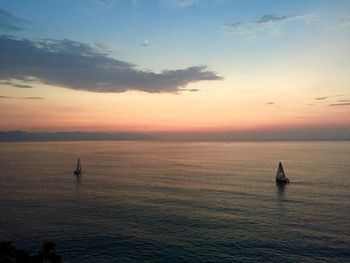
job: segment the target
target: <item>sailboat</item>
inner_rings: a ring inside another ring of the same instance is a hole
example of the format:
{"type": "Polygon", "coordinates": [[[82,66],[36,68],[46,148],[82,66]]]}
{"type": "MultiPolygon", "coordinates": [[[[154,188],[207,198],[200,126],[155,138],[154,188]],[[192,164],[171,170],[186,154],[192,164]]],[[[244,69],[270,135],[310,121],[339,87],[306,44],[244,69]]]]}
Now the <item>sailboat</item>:
{"type": "Polygon", "coordinates": [[[289,183],[289,179],[286,176],[284,172],[284,170],[281,162],[279,162],[279,163],[276,176],[276,183],[289,183]]]}
{"type": "Polygon", "coordinates": [[[80,159],[79,157],[77,164],[76,171],[75,169],[74,174],[78,176],[81,175],[82,172],[80,159]]]}

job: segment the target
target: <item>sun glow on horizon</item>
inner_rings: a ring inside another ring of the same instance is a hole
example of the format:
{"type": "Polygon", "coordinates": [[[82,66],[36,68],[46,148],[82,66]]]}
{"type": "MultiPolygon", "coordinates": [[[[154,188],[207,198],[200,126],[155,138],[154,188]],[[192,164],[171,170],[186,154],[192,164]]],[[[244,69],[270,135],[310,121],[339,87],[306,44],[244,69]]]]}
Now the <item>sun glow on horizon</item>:
{"type": "MultiPolygon", "coordinates": [[[[92,22],[89,15],[78,6],[61,3],[65,8],[73,8],[77,18],[66,17],[67,21],[59,21],[63,26],[61,31],[54,31],[56,19],[47,21],[48,31],[40,34],[42,18],[36,10],[41,6],[37,1],[30,7],[15,1],[4,1],[0,6],[5,18],[2,25],[0,20],[0,85],[0,130],[49,131],[154,132],[196,132],[259,131],[264,130],[325,128],[348,129],[350,125],[349,39],[350,29],[347,22],[350,5],[339,0],[339,6],[315,2],[303,5],[292,1],[289,7],[276,6],[268,1],[258,8],[233,1],[224,1],[220,3],[199,3],[174,9],[153,3],[139,3],[135,6],[121,3],[108,7],[94,3],[86,3],[85,9],[95,16],[108,18],[92,22]],[[122,19],[128,23],[121,24],[117,36],[108,30],[108,20],[119,25],[122,19]],[[149,13],[139,13],[140,6],[150,8],[149,13]],[[167,19],[156,15],[160,12],[166,14],[167,19]],[[199,6],[207,11],[204,18],[199,6]],[[187,27],[180,21],[187,21],[187,27]],[[81,33],[72,35],[72,31],[81,33]]],[[[55,12],[48,7],[48,13],[55,12]]]]}

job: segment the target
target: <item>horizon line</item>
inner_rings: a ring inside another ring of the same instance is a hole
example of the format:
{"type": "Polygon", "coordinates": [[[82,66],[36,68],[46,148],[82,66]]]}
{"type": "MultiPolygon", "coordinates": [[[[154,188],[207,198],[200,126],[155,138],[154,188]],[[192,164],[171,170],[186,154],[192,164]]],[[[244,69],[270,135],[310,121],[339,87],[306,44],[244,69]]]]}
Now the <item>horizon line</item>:
{"type": "Polygon", "coordinates": [[[241,142],[270,141],[350,141],[350,133],[349,131],[333,133],[312,130],[295,132],[296,131],[272,132],[274,131],[260,133],[258,132],[232,132],[228,131],[224,132],[144,132],[95,132],[73,131],[39,132],[30,132],[18,130],[14,130],[10,131],[0,131],[0,142],[33,141],[132,141],[215,141],[243,141],[241,142]]]}

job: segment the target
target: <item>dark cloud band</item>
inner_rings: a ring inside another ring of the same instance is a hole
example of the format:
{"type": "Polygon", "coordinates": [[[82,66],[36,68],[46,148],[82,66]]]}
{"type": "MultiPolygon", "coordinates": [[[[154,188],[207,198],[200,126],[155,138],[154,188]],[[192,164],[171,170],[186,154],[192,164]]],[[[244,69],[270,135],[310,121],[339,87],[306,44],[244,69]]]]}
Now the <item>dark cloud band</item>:
{"type": "Polygon", "coordinates": [[[112,92],[117,93],[124,92],[128,90],[137,90],[152,93],[170,92],[175,93],[183,90],[184,87],[190,83],[207,80],[220,80],[223,78],[215,72],[207,70],[207,66],[196,66],[183,69],[173,70],[165,70],[159,73],[150,71],[137,69],[136,66],[130,63],[108,57],[108,55],[96,51],[92,46],[81,43],[68,40],[63,40],[59,41],[53,40],[34,41],[23,39],[17,39],[5,36],[0,36],[0,79],[4,80],[15,79],[23,81],[30,77],[38,78],[43,83],[61,86],[72,89],[79,90],[85,90],[95,92],[112,92]]]}
{"type": "Polygon", "coordinates": [[[32,88],[32,86],[27,84],[22,84],[14,83],[10,81],[1,81],[0,84],[8,85],[13,87],[20,88],[32,88]]]}

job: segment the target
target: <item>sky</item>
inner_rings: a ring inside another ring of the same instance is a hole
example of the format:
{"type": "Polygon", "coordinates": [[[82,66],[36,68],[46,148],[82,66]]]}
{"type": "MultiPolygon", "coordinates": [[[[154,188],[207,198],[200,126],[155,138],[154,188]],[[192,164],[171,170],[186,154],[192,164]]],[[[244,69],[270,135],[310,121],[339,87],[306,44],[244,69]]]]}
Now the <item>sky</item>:
{"type": "Polygon", "coordinates": [[[226,134],[247,132],[252,135],[270,131],[275,134],[286,130],[289,134],[326,131],[331,134],[350,134],[350,1],[246,0],[88,0],[29,1],[0,0],[0,131],[18,130],[36,132],[76,131],[95,132],[200,133],[226,134]]]}

